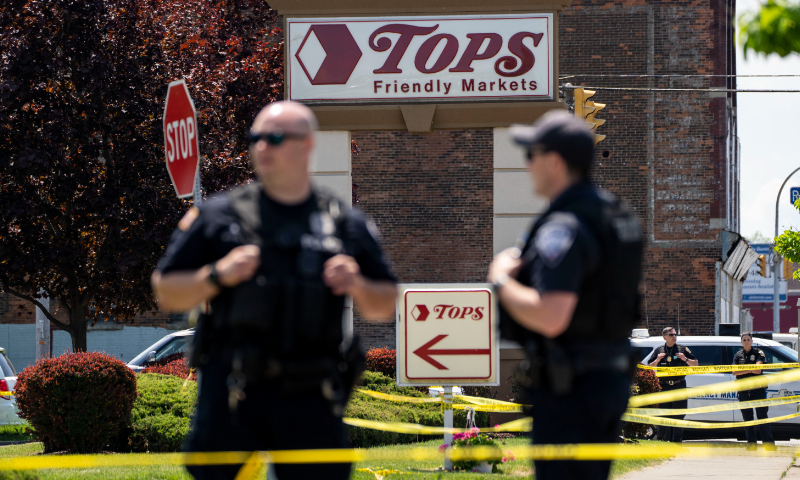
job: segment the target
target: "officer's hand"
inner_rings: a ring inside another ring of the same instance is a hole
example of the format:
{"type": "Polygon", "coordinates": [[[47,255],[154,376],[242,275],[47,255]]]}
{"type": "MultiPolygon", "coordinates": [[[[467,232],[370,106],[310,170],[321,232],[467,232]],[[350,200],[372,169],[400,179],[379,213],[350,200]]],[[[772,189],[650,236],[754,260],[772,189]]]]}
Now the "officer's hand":
{"type": "Polygon", "coordinates": [[[657,357],[658,362],[659,361],[667,355],[664,353],[659,353],[657,357]]]}
{"type": "Polygon", "coordinates": [[[245,245],[234,248],[226,256],[219,260],[216,264],[220,282],[224,286],[229,287],[233,287],[244,281],[249,280],[254,276],[260,264],[260,247],[253,245],[245,245]]]}
{"type": "Polygon", "coordinates": [[[352,289],[356,286],[358,278],[360,277],[360,267],[353,257],[347,255],[339,254],[327,260],[324,264],[324,268],[322,276],[323,281],[327,287],[331,288],[334,295],[343,295],[350,294],[352,289]]]}
{"type": "Polygon", "coordinates": [[[678,353],[677,355],[680,360],[685,361],[687,360],[687,357],[682,353],[678,353]]]}
{"type": "Polygon", "coordinates": [[[489,282],[492,283],[496,281],[505,274],[513,278],[516,276],[521,266],[522,262],[519,256],[519,249],[513,247],[504,250],[497,255],[492,262],[489,268],[489,272],[487,276],[489,282]]]}

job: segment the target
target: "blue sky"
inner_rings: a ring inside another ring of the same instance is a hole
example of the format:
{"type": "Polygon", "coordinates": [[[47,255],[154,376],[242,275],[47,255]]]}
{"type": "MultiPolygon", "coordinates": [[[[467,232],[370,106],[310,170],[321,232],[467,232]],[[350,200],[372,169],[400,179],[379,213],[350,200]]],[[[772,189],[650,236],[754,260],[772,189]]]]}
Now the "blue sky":
{"type": "MultiPolygon", "coordinates": [[[[800,93],[738,93],[738,129],[741,145],[741,235],[749,237],[758,231],[769,238],[775,233],[775,205],[778,189],[787,175],[800,165],[800,93]]],[[[785,57],[756,55],[751,51],[745,60],[737,39],[737,70],[739,75],[754,74],[800,74],[800,55],[785,57]]],[[[800,171],[787,182],[779,202],[779,231],[789,228],[800,229],[800,215],[789,203],[789,186],[800,186],[800,171]]],[[[792,78],[738,78],[738,89],[800,89],[800,77],[792,78]]],[[[737,0],[737,9],[739,13],[756,8],[759,2],[753,0],[737,0]]]]}

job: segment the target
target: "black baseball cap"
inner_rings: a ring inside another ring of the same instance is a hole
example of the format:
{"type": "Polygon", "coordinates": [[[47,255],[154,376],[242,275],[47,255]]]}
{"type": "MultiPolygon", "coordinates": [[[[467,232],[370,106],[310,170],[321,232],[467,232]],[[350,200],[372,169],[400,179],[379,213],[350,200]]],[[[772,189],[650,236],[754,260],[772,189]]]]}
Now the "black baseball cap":
{"type": "Polygon", "coordinates": [[[531,125],[511,125],[510,133],[514,142],[525,147],[529,150],[535,147],[539,147],[546,151],[556,151],[563,157],[569,167],[585,175],[589,172],[593,160],[594,148],[594,141],[592,133],[586,124],[564,110],[553,110],[544,114],[531,125]]]}

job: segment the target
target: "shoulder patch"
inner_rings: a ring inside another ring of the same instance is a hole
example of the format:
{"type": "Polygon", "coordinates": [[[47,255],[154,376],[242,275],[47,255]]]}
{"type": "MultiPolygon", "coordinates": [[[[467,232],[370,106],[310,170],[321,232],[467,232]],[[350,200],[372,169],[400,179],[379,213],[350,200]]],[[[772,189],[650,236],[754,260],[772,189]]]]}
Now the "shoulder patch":
{"type": "Polygon", "coordinates": [[[191,226],[196,219],[199,215],[199,210],[196,206],[192,206],[186,213],[178,223],[178,228],[182,231],[188,231],[191,226]]]}
{"type": "Polygon", "coordinates": [[[686,352],[687,352],[691,354],[691,350],[687,347],[686,349],[685,347],[686,352]]]}
{"type": "Polygon", "coordinates": [[[535,236],[534,243],[537,253],[548,267],[553,268],[559,265],[575,241],[576,234],[576,230],[575,226],[562,221],[553,221],[547,223],[540,227],[535,236]]]}
{"type": "Polygon", "coordinates": [[[765,355],[763,351],[764,350],[759,350],[759,353],[761,357],[765,357],[765,355]]]}

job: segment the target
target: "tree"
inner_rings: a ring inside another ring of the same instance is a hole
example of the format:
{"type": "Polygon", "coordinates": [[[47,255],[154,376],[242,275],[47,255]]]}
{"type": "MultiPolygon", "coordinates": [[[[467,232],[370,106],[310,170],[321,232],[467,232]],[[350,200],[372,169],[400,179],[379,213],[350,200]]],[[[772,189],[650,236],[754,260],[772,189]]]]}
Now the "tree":
{"type": "MultiPolygon", "coordinates": [[[[775,238],[775,251],[786,260],[787,260],[793,263],[800,263],[800,232],[791,227],[775,238]]],[[[800,270],[793,272],[793,278],[800,280],[800,270]]],[[[794,207],[800,212],[800,199],[794,202],[794,207]]]]}
{"type": "Polygon", "coordinates": [[[800,5],[787,2],[783,0],[770,0],[765,4],[761,5],[759,10],[742,15],[739,20],[740,32],[740,42],[743,47],[745,59],[749,50],[767,55],[775,53],[783,57],[793,53],[800,53],[800,5]]]}
{"type": "Polygon", "coordinates": [[[260,0],[11,0],[0,5],[0,282],[2,290],[38,305],[42,296],[58,299],[70,319],[66,324],[47,312],[49,320],[70,334],[74,351],[85,351],[88,322],[111,318],[124,322],[155,308],[148,280],[187,202],[176,199],[164,165],[161,119],[168,82],[185,77],[197,107],[200,148],[206,159],[201,171],[204,185],[210,193],[250,178],[245,134],[258,109],[282,96],[282,44],[274,12],[260,0]]]}

